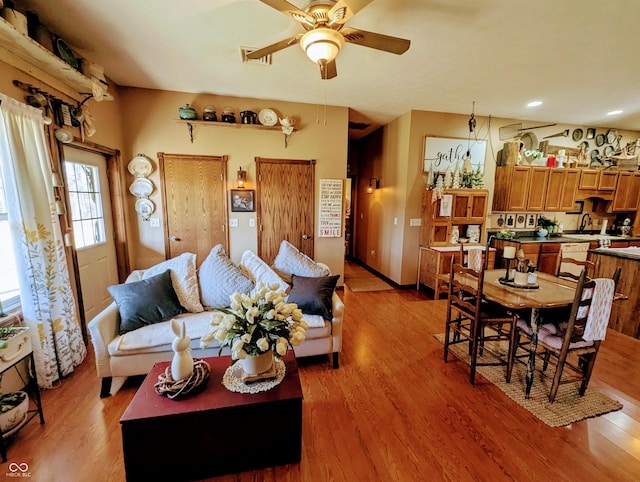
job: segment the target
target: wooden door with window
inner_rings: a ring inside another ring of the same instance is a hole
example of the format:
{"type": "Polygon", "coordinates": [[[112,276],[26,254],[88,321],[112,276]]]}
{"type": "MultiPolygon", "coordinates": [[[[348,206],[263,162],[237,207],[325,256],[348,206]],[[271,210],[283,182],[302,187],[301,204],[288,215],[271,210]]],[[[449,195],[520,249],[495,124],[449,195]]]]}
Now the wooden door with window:
{"type": "Polygon", "coordinates": [[[205,260],[212,247],[220,243],[228,254],[228,251],[226,177],[228,156],[205,156],[158,153],[163,194],[164,225],[165,231],[165,253],[167,260],[186,252],[195,253],[198,266],[205,260]]]}
{"type": "Polygon", "coordinates": [[[86,150],[65,146],[63,150],[63,169],[67,191],[80,286],[81,304],[83,311],[84,320],[88,321],[92,319],[113,301],[108,291],[107,287],[119,281],[110,194],[107,173],[107,161],[104,155],[86,150]]]}
{"type": "Polygon", "coordinates": [[[282,240],[286,240],[310,257],[314,258],[314,184],[315,160],[291,160],[256,158],[257,188],[258,250],[258,255],[270,265],[277,254],[282,240]]]}

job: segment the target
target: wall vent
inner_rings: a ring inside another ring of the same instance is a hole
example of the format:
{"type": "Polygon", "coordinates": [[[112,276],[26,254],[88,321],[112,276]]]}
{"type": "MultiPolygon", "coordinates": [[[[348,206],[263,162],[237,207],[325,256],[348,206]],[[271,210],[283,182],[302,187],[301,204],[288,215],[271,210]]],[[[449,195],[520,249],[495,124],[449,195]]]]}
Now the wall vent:
{"type": "Polygon", "coordinates": [[[368,123],[364,123],[352,122],[351,121],[347,124],[349,129],[358,130],[364,130],[370,127],[372,125],[368,123]]]}
{"type": "Polygon", "coordinates": [[[265,65],[271,65],[272,61],[272,54],[269,54],[258,59],[248,59],[246,55],[252,52],[258,50],[258,48],[250,47],[240,47],[242,59],[243,63],[247,63],[265,65]]]}

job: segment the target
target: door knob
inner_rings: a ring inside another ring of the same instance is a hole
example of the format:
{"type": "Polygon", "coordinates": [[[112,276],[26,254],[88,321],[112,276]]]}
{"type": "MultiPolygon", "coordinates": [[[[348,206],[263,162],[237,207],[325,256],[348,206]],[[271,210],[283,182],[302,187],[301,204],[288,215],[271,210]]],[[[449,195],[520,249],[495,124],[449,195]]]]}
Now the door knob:
{"type": "Polygon", "coordinates": [[[180,238],[176,237],[177,236],[172,236],[170,239],[171,242],[176,242],[180,241],[180,238]]]}
{"type": "Polygon", "coordinates": [[[303,233],[302,238],[306,240],[308,239],[312,239],[312,236],[304,234],[303,233]]]}

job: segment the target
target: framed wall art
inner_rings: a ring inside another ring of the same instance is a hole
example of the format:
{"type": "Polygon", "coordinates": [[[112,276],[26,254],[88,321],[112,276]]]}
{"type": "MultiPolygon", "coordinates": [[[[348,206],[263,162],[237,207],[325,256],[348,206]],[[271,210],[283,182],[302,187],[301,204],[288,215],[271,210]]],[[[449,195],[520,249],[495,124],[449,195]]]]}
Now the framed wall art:
{"type": "Polygon", "coordinates": [[[423,172],[427,173],[431,171],[444,173],[448,170],[454,172],[456,166],[462,167],[463,158],[468,150],[470,150],[471,161],[474,171],[480,166],[480,171],[484,173],[485,156],[486,148],[486,141],[471,140],[465,139],[430,137],[426,136],[424,141],[423,158],[423,172]]]}
{"type": "Polygon", "coordinates": [[[255,212],[255,190],[239,189],[230,189],[231,207],[231,212],[255,212]]]}

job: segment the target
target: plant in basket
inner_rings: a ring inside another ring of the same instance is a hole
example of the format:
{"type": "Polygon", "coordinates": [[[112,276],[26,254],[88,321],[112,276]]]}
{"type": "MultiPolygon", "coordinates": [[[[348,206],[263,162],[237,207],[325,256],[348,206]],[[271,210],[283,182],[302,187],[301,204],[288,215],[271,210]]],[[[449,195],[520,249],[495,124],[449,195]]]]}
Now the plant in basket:
{"type": "Polygon", "coordinates": [[[295,303],[286,303],[286,292],[277,290],[279,285],[266,286],[261,282],[248,294],[235,292],[230,298],[231,302],[230,309],[220,309],[212,314],[212,330],[201,338],[201,347],[206,347],[217,340],[220,344],[220,353],[225,346],[231,349],[233,363],[251,356],[259,356],[271,351],[278,357],[284,356],[289,346],[297,346],[304,340],[308,324],[302,320],[302,312],[295,303]]]}

